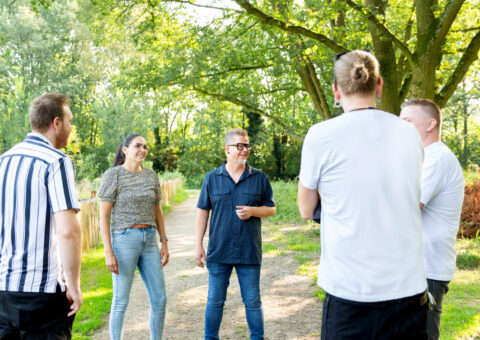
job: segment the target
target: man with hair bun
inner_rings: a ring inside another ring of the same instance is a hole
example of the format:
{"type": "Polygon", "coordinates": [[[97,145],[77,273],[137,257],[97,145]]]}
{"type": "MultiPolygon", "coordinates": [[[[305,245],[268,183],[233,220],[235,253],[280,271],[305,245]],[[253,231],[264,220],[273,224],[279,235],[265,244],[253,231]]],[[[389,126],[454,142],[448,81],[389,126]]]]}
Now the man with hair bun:
{"type": "Polygon", "coordinates": [[[321,338],[334,340],[351,339],[426,339],[426,318],[427,308],[426,281],[422,256],[421,216],[419,207],[421,170],[423,161],[423,148],[417,132],[414,128],[394,115],[375,108],[376,99],[381,96],[383,83],[376,58],[368,52],[357,50],[339,54],[335,56],[333,89],[336,106],[341,106],[345,113],[339,116],[312,126],[305,137],[302,154],[298,193],[298,205],[303,218],[310,219],[319,200],[322,204],[321,219],[321,256],[317,283],[326,291],[323,307],[321,338]]]}
{"type": "Polygon", "coordinates": [[[251,339],[264,339],[263,311],[260,296],[260,274],[262,254],[261,227],[261,219],[274,215],[276,210],[271,186],[266,175],[261,171],[250,166],[247,162],[251,147],[246,130],[237,128],[228,131],[225,137],[225,154],[228,161],[205,176],[197,206],[198,210],[196,222],[196,261],[198,266],[203,268],[205,260],[209,275],[209,283],[207,304],[205,314],[205,339],[219,339],[219,330],[223,315],[223,310],[230,278],[234,267],[237,274],[251,339]],[[206,230],[210,209],[213,213],[210,222],[208,252],[206,257],[203,245],[203,240],[206,230]]]}
{"type": "Polygon", "coordinates": [[[421,209],[425,268],[429,292],[433,295],[436,302],[432,309],[428,311],[427,320],[428,340],[435,340],[439,338],[443,296],[448,292],[449,282],[453,279],[456,267],[456,237],[459,226],[464,194],[464,178],[462,169],[457,158],[447,146],[440,141],[441,129],[441,113],[439,107],[433,101],[426,99],[412,99],[403,103],[400,117],[413,124],[418,131],[424,147],[425,156],[422,174],[422,193],[420,203],[421,209]]]}

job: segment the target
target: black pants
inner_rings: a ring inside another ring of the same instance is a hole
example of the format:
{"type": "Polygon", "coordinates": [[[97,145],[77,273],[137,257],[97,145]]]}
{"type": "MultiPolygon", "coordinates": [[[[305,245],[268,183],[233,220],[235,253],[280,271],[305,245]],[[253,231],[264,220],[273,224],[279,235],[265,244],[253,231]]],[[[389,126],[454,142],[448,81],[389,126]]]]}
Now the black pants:
{"type": "Polygon", "coordinates": [[[428,290],[433,296],[436,302],[436,304],[432,309],[428,311],[427,318],[428,340],[436,340],[439,338],[440,330],[440,322],[442,310],[442,304],[444,295],[448,292],[449,281],[442,281],[427,279],[428,286],[428,290]]]}
{"type": "Polygon", "coordinates": [[[69,310],[69,303],[66,297],[66,292],[62,293],[58,287],[56,293],[28,293],[0,291],[0,340],[60,340],[71,339],[71,332],[74,316],[67,317],[69,310]]]}
{"type": "Polygon", "coordinates": [[[323,304],[321,340],[344,340],[348,339],[363,340],[381,340],[404,340],[427,339],[426,322],[428,305],[427,300],[426,293],[422,293],[414,296],[400,299],[379,302],[367,303],[358,302],[342,299],[327,293],[323,304]]]}

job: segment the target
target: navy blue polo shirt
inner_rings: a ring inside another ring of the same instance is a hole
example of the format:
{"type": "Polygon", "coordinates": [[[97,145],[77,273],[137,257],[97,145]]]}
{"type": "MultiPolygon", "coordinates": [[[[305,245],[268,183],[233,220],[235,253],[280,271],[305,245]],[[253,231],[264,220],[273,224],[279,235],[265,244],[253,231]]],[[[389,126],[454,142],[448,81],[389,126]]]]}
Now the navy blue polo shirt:
{"type": "Polygon", "coordinates": [[[262,255],[261,219],[257,217],[252,217],[247,220],[241,220],[236,213],[236,206],[263,206],[274,207],[273,194],[269,180],[263,172],[248,165],[236,184],[226,170],[225,164],[207,174],[203,183],[197,207],[206,210],[212,210],[210,222],[207,262],[237,264],[261,264],[262,255]]]}

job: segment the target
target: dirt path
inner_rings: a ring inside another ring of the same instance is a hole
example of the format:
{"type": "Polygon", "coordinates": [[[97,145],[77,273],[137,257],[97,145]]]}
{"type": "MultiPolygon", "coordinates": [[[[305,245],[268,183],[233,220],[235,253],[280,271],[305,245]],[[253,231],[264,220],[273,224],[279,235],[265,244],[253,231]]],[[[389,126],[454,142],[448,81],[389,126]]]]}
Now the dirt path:
{"type": "MultiPolygon", "coordinates": [[[[163,339],[203,339],[204,319],[204,311],[207,297],[208,277],[207,269],[197,268],[194,259],[195,221],[198,192],[193,192],[189,199],[177,206],[166,216],[165,220],[169,239],[170,262],[165,268],[166,286],[168,299],[166,320],[163,339]]],[[[286,339],[319,339],[321,304],[312,294],[313,289],[311,278],[296,274],[298,263],[292,256],[288,254],[284,256],[264,255],[261,276],[261,287],[265,324],[265,338],[273,340],[286,339]]],[[[149,303],[145,287],[138,273],[134,280],[125,319],[124,339],[149,339],[148,321],[149,313],[149,303]]],[[[221,339],[247,339],[249,334],[237,278],[233,273],[228,293],[220,335],[221,339]]],[[[93,338],[100,340],[109,339],[108,323],[98,331],[93,338]]]]}

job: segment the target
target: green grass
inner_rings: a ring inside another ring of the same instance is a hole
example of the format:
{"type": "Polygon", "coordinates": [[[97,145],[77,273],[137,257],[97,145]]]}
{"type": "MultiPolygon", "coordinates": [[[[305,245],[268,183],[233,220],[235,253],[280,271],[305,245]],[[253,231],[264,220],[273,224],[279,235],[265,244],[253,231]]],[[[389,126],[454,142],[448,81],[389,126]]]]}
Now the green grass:
{"type": "MultiPolygon", "coordinates": [[[[110,309],[112,297],[112,290],[111,273],[106,269],[104,255],[103,246],[96,247],[82,256],[81,288],[84,300],[82,306],[76,316],[73,326],[73,340],[79,340],[90,339],[93,332],[103,326],[110,309]]],[[[180,203],[188,198],[188,194],[183,188],[179,188],[172,199],[171,204],[174,205],[180,203]]],[[[164,213],[172,210],[171,206],[163,206],[164,213]]]]}
{"type": "Polygon", "coordinates": [[[82,256],[81,288],[84,300],[81,308],[77,314],[73,326],[73,339],[88,339],[93,333],[93,331],[99,328],[105,323],[104,318],[108,314],[112,297],[112,290],[111,273],[106,269],[104,257],[103,246],[91,249],[92,250],[82,256]]]}
{"type": "Polygon", "coordinates": [[[272,184],[273,196],[277,207],[276,214],[272,217],[269,218],[269,221],[295,222],[301,222],[302,220],[301,216],[300,216],[297,204],[297,197],[298,185],[296,181],[276,181],[271,183],[272,184]]]}

